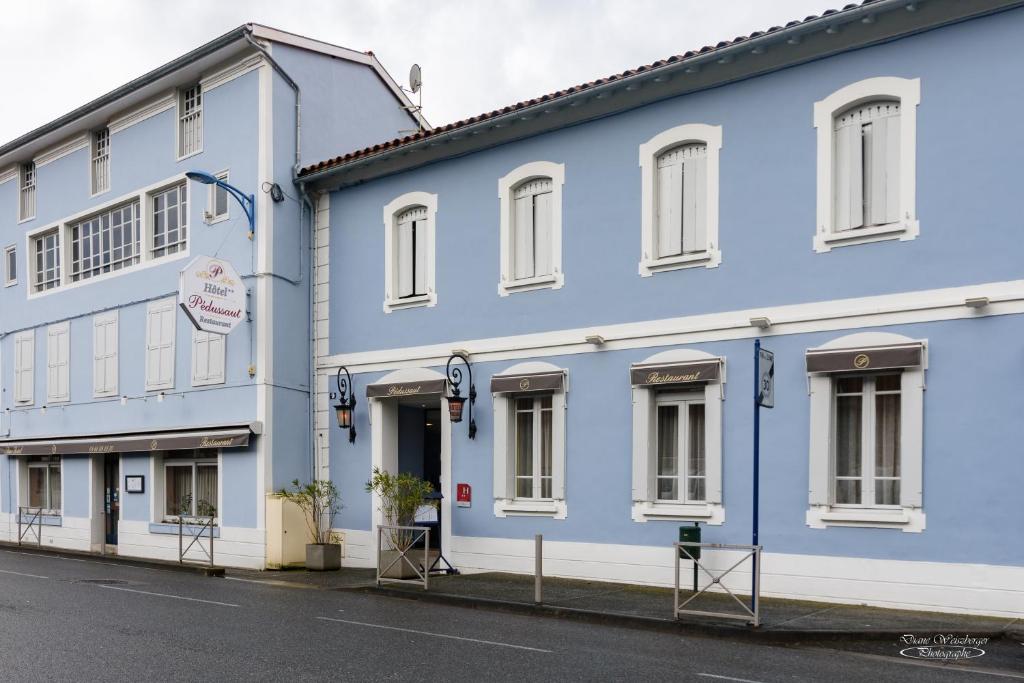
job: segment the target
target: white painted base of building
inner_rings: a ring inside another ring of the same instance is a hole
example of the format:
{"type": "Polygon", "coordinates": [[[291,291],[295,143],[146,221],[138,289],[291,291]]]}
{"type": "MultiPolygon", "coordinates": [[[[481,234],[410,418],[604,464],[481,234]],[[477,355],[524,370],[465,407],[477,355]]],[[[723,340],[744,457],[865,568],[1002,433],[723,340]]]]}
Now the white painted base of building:
{"type": "MultiPolygon", "coordinates": [[[[761,596],[845,604],[860,604],[886,608],[994,616],[1024,619],[1024,567],[874,559],[813,555],[766,553],[762,556],[761,596]]],[[[545,576],[671,587],[674,563],[672,547],[622,545],[545,541],[543,563],[545,576]]],[[[463,573],[494,571],[532,574],[534,567],[534,539],[479,538],[455,536],[445,555],[463,573]]],[[[375,539],[370,531],[339,530],[343,537],[343,567],[375,567],[375,539]]],[[[750,578],[749,562],[727,575],[725,582],[732,591],[749,594],[750,578]]],[[[743,555],[734,551],[705,552],[706,565],[724,571],[743,555]]],[[[683,585],[690,581],[690,563],[683,561],[683,585]]]]}

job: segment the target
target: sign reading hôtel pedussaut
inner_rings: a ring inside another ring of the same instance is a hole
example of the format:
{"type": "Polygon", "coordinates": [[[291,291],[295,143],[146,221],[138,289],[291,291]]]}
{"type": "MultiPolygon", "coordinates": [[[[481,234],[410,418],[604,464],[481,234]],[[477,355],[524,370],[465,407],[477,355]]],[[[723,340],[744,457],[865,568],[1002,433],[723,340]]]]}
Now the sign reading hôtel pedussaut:
{"type": "Polygon", "coordinates": [[[232,265],[226,261],[205,256],[200,256],[192,260],[180,273],[178,302],[197,330],[227,335],[245,318],[246,302],[246,291],[239,275],[232,265]]]}

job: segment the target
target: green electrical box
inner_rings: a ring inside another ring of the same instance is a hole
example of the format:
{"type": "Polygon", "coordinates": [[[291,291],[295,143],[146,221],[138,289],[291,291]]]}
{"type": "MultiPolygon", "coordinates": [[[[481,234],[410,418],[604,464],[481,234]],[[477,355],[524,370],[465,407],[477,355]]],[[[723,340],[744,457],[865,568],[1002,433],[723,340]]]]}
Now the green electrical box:
{"type": "MultiPolygon", "coordinates": [[[[679,541],[687,543],[701,543],[701,530],[699,526],[695,525],[693,526],[679,526],[679,541]]],[[[687,546],[685,550],[680,549],[680,557],[684,559],[700,559],[700,547],[687,546]]]]}

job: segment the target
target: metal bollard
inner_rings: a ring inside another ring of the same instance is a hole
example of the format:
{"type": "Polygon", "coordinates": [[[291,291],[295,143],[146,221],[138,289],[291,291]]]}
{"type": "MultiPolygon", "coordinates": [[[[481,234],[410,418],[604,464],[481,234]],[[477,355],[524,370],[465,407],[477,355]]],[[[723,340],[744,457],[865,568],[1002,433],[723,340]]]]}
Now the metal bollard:
{"type": "Polygon", "coordinates": [[[542,534],[535,534],[535,582],[534,601],[537,605],[542,603],[542,598],[543,554],[542,552],[543,538],[542,534]]]}

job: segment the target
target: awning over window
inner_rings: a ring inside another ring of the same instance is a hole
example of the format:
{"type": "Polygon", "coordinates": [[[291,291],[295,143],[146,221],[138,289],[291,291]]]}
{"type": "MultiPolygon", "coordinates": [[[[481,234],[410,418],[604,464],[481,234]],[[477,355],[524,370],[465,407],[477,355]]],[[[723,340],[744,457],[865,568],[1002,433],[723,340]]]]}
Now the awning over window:
{"type": "Polygon", "coordinates": [[[923,361],[923,343],[851,349],[808,350],[806,357],[806,365],[808,373],[857,372],[921,366],[923,361]]]}
{"type": "Polygon", "coordinates": [[[212,449],[242,447],[248,446],[251,435],[261,430],[250,425],[245,426],[149,433],[104,435],[70,438],[45,438],[15,441],[0,441],[0,455],[14,456],[27,455],[57,455],[141,452],[208,448],[212,449]]]}
{"type": "Polygon", "coordinates": [[[701,384],[718,381],[721,376],[721,359],[716,358],[667,364],[632,365],[631,370],[631,383],[636,386],[650,386],[684,384],[701,384]]]}
{"type": "Polygon", "coordinates": [[[408,396],[445,394],[446,379],[428,379],[428,380],[405,382],[368,384],[367,389],[367,398],[399,398],[408,396]]]}
{"type": "Polygon", "coordinates": [[[543,372],[537,373],[506,375],[494,375],[491,380],[491,393],[510,393],[555,392],[564,391],[565,381],[565,372],[543,372]]]}

